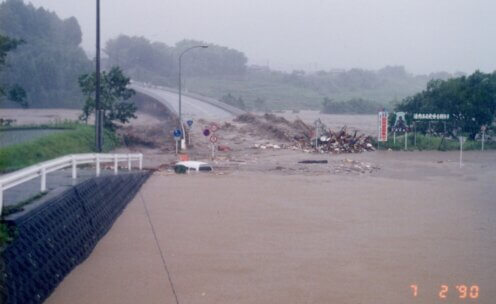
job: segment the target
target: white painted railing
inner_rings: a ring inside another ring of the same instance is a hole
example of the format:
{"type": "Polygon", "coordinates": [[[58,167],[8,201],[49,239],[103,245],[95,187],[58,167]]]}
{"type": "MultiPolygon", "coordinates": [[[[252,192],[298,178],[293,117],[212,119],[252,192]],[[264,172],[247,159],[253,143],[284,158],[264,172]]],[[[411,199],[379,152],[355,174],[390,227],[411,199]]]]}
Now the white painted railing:
{"type": "Polygon", "coordinates": [[[96,176],[100,176],[101,166],[102,163],[113,163],[114,174],[118,174],[118,166],[120,162],[127,162],[127,169],[131,172],[133,160],[138,162],[138,167],[141,171],[143,162],[143,154],[75,154],[44,162],[1,176],[0,177],[0,215],[2,214],[3,202],[3,191],[38,177],[41,177],[40,191],[43,192],[47,190],[46,181],[46,174],[68,167],[72,167],[72,178],[77,179],[77,166],[85,164],[95,164],[96,172],[96,176]]]}

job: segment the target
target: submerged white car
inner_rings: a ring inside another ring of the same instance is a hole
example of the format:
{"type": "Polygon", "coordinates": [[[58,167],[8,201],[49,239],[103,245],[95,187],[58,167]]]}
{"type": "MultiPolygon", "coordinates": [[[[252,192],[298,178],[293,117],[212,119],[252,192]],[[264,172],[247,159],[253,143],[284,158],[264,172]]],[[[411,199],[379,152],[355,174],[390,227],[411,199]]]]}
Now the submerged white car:
{"type": "Polygon", "coordinates": [[[198,161],[180,161],[179,163],[178,161],[174,167],[174,171],[177,173],[188,173],[191,171],[201,172],[199,171],[208,172],[213,171],[213,170],[212,166],[207,163],[198,161]]]}

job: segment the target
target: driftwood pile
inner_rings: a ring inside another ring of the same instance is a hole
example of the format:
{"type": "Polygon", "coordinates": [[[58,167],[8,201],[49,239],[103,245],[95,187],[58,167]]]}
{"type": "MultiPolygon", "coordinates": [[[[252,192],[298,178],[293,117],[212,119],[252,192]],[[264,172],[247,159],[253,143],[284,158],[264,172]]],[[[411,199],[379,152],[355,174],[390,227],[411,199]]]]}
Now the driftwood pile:
{"type": "MultiPolygon", "coordinates": [[[[363,134],[359,134],[356,130],[352,134],[347,132],[347,128],[345,125],[340,131],[336,132],[329,130],[325,132],[317,139],[318,145],[317,149],[324,152],[331,153],[360,153],[366,151],[374,151],[374,147],[372,142],[372,138],[363,134]]],[[[315,138],[312,144],[315,148],[315,138]]]]}
{"type": "Polygon", "coordinates": [[[250,134],[255,135],[267,136],[277,140],[284,144],[264,145],[255,145],[255,148],[265,149],[273,146],[279,148],[285,148],[302,150],[306,152],[335,153],[358,153],[366,151],[373,151],[374,149],[371,137],[360,134],[356,131],[348,133],[346,125],[339,131],[335,132],[327,128],[325,125],[321,124],[319,130],[317,140],[315,137],[315,128],[298,119],[293,122],[288,121],[284,117],[280,117],[272,114],[266,114],[262,116],[258,116],[251,114],[242,114],[233,120],[250,125],[250,134]]]}

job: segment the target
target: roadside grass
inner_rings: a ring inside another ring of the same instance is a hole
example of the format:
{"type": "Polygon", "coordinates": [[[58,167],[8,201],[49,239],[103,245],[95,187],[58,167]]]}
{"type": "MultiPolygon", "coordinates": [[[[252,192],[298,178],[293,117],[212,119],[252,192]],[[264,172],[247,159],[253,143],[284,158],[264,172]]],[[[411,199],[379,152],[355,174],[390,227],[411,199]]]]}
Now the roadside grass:
{"type": "MultiPolygon", "coordinates": [[[[71,128],[64,132],[52,134],[46,136],[29,142],[8,146],[0,149],[0,173],[4,173],[16,170],[35,164],[39,162],[48,160],[65,155],[75,153],[89,153],[94,152],[94,127],[80,124],[71,124],[71,128]]],[[[105,130],[104,137],[104,151],[109,151],[119,146],[120,141],[116,135],[112,131],[105,130]]]]}
{"type": "MultiPolygon", "coordinates": [[[[415,144],[414,134],[409,134],[408,137],[407,147],[409,151],[435,150],[445,151],[460,150],[459,140],[450,139],[434,136],[430,136],[419,134],[416,137],[416,146],[415,144]]],[[[380,149],[404,150],[405,144],[405,135],[396,136],[396,143],[394,143],[393,135],[389,135],[387,143],[380,143],[380,149]]],[[[481,141],[467,140],[463,145],[463,150],[481,150],[481,141]]],[[[484,148],[489,150],[496,149],[496,142],[492,141],[484,143],[484,148]]]]}
{"type": "Polygon", "coordinates": [[[66,120],[61,120],[63,121],[58,120],[50,123],[40,124],[30,124],[20,125],[4,126],[0,126],[0,131],[25,130],[50,129],[74,129],[81,125],[82,124],[76,121],[66,120]]]}

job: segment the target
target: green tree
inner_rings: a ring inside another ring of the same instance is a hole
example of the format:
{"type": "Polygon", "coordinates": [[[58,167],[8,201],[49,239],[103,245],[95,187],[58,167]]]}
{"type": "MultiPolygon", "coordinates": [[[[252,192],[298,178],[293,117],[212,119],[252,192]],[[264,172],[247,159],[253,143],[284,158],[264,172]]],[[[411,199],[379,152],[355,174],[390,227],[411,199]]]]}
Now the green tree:
{"type": "Polygon", "coordinates": [[[397,105],[396,110],[414,113],[443,113],[450,114],[449,128],[461,128],[463,132],[469,133],[470,137],[473,139],[483,125],[491,125],[496,114],[496,72],[488,74],[477,71],[468,77],[464,76],[445,80],[434,80],[429,82],[425,90],[413,96],[405,98],[401,103],[397,105]]]}
{"type": "MultiPolygon", "coordinates": [[[[129,99],[135,94],[134,90],[127,88],[130,83],[130,78],[126,77],[119,67],[113,67],[107,72],[105,71],[101,73],[100,98],[100,108],[104,113],[104,127],[113,130],[116,128],[115,122],[128,123],[131,118],[136,118],[135,113],[137,109],[134,103],[125,101],[129,99]]],[[[79,79],[79,84],[86,100],[80,119],[87,122],[88,118],[95,110],[96,73],[81,75],[79,79]]]]}
{"type": "Polygon", "coordinates": [[[5,69],[0,76],[0,83],[12,85],[17,84],[27,91],[26,101],[32,106],[38,108],[57,107],[80,108],[83,103],[83,97],[78,86],[78,79],[79,75],[90,72],[92,64],[80,46],[82,35],[78,22],[75,18],[61,19],[54,13],[42,8],[38,8],[21,0],[6,0],[0,2],[0,34],[18,40],[22,40],[26,42],[18,47],[15,52],[9,54],[5,69]]]}
{"type": "MultiPolygon", "coordinates": [[[[23,88],[16,84],[7,88],[5,88],[0,85],[0,100],[6,96],[9,100],[19,103],[22,107],[26,107],[29,105],[26,101],[26,97],[27,97],[26,93],[23,88]]],[[[0,35],[0,71],[5,64],[7,55],[8,52],[16,49],[18,45],[23,43],[23,40],[12,39],[8,37],[0,35]]]]}

